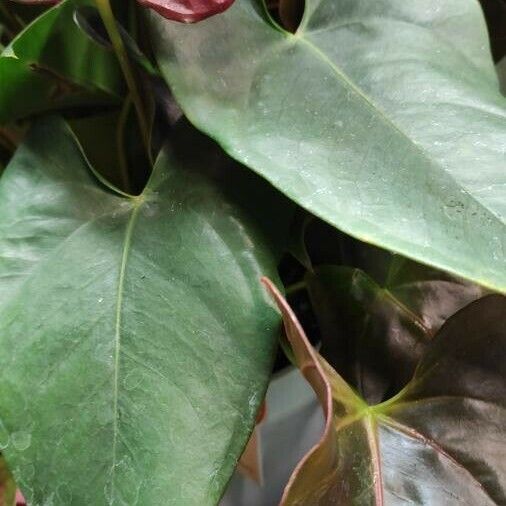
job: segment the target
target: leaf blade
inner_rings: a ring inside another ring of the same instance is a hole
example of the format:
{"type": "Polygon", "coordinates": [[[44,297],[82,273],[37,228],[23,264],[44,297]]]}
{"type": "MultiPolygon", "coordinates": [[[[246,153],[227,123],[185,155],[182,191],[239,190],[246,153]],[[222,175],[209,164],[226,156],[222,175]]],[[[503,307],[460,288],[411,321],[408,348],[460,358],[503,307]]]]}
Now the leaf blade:
{"type": "MultiPolygon", "coordinates": [[[[504,444],[504,390],[506,386],[504,379],[504,317],[506,309],[506,296],[490,295],[470,304],[449,319],[429,346],[412,380],[399,395],[383,403],[365,407],[360,400],[354,404],[359,408],[344,417],[337,411],[328,408],[328,398],[320,396],[326,418],[326,429],[320,442],[298,465],[285,490],[282,505],[324,504],[404,504],[409,501],[418,504],[501,504],[505,498],[504,463],[500,457],[504,444]]],[[[321,383],[331,387],[332,408],[346,400],[349,388],[333,368],[320,358],[321,367],[317,368],[318,376],[306,376],[318,396],[321,383]]],[[[290,340],[297,346],[310,346],[294,314],[284,309],[283,315],[287,331],[291,329],[290,340]]],[[[288,306],[277,293],[276,298],[281,307],[288,306]]]]}
{"type": "MultiPolygon", "coordinates": [[[[0,389],[4,438],[9,442],[4,452],[28,501],[41,502],[51,496],[58,505],[76,501],[93,504],[130,503],[157,503],[162,495],[183,504],[213,504],[219,499],[247,440],[268,381],[277,337],[277,317],[267,305],[258,279],[263,271],[275,272],[277,258],[261,227],[233,199],[235,188],[225,190],[209,175],[228,162],[216,148],[190,131],[173,134],[184,142],[178,149],[165,149],[143,194],[137,198],[117,194],[95,179],[68,128],[59,119],[39,122],[9,166],[0,183],[1,202],[6,211],[0,224],[0,277],[15,274],[2,289],[0,307],[2,382],[0,389]],[[210,172],[201,169],[204,160],[210,172]]],[[[245,177],[251,192],[270,198],[270,189],[245,177]]],[[[240,166],[229,165],[227,170],[237,179],[240,166]]]]}
{"type": "Polygon", "coordinates": [[[301,30],[293,36],[272,27],[251,1],[235,5],[221,17],[196,30],[166,23],[151,15],[152,37],[162,72],[191,121],[221,143],[230,154],[258,172],[299,204],[348,234],[503,292],[506,288],[503,191],[504,183],[504,100],[498,91],[497,80],[486,46],[486,29],[478,6],[471,2],[448,2],[442,11],[432,2],[425,11],[415,2],[345,2],[338,7],[333,1],[309,2],[301,30]],[[450,38],[472,30],[473,42],[462,41],[461,52],[452,45],[450,38]],[[380,23],[388,18],[403,17],[397,30],[380,23]],[[424,84],[426,95],[412,99],[409,91],[424,84]],[[477,179],[475,167],[478,163],[483,170],[477,179]],[[400,78],[394,63],[403,69],[400,78]],[[442,58],[452,74],[439,63],[442,58]]]}

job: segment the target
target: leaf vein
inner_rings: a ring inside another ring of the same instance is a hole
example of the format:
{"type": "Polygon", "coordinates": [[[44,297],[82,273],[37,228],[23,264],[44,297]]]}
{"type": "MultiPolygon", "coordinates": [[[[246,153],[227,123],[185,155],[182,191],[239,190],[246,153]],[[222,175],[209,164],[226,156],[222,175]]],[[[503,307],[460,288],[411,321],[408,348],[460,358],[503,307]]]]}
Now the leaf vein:
{"type": "Polygon", "coordinates": [[[118,283],[117,296],[117,300],[115,316],[114,355],[113,399],[113,431],[112,454],[111,479],[111,498],[114,498],[114,483],[117,454],[117,446],[119,427],[119,414],[118,410],[119,392],[119,376],[121,337],[122,311],[125,276],[128,258],[132,239],[133,231],[142,202],[141,200],[132,210],[126,228],[118,283]]]}
{"type": "MultiPolygon", "coordinates": [[[[416,142],[390,119],[383,110],[378,107],[369,96],[362,91],[327,55],[321,48],[309,39],[300,35],[296,34],[289,37],[299,41],[312,51],[321,61],[327,64],[335,75],[372,110],[374,115],[380,119],[401,137],[408,141],[408,144],[426,160],[432,166],[436,165],[434,161],[428,155],[424,147],[416,142]]],[[[454,181],[457,185],[468,198],[473,201],[488,214],[492,215],[496,219],[502,224],[504,221],[502,217],[488,207],[465,187],[454,175],[443,167],[443,171],[450,179],[454,181]]]]}

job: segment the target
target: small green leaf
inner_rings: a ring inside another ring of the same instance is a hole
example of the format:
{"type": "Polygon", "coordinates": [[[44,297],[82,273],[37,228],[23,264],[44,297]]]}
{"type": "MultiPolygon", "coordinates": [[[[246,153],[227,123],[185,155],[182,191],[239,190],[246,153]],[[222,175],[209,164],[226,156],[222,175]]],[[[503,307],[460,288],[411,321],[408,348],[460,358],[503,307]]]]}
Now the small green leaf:
{"type": "Polygon", "coordinates": [[[100,105],[116,103],[121,92],[121,75],[114,54],[92,42],[76,25],[73,18],[76,7],[91,4],[93,0],[66,0],[43,14],[24,29],[4,50],[0,56],[0,124],[43,111],[79,105],[100,105]]]}
{"type": "Polygon", "coordinates": [[[222,15],[194,27],[171,23],[153,14],[149,18],[155,53],[162,71],[187,116],[198,127],[220,142],[229,154],[258,172],[300,205],[349,235],[506,293],[506,205],[505,190],[506,102],[500,91],[490,52],[486,27],[479,4],[473,0],[307,0],[304,17],[296,34],[284,32],[269,20],[257,0],[240,0],[222,15]]]}
{"type": "Polygon", "coordinates": [[[7,168],[0,182],[0,408],[3,423],[0,439],[7,460],[29,504],[63,505],[162,504],[167,500],[179,505],[216,505],[249,437],[270,373],[278,335],[278,317],[268,303],[259,281],[262,274],[275,275],[279,250],[268,237],[284,237],[291,210],[265,182],[229,160],[212,142],[187,127],[172,132],[174,144],[163,149],[146,188],[138,198],[119,194],[96,179],[65,123],[55,119],[38,122],[7,168]],[[236,201],[246,193],[269,208],[265,215],[241,208],[236,201]]]}
{"type": "Polygon", "coordinates": [[[506,296],[490,295],[467,306],[448,320],[428,346],[411,381],[399,395],[381,404],[370,406],[360,399],[339,375],[312,348],[295,316],[274,286],[269,284],[269,288],[282,312],[288,336],[295,351],[299,366],[319,397],[326,417],[325,431],[318,445],[310,451],[298,465],[283,495],[282,506],[309,505],[315,506],[369,504],[401,505],[405,504],[458,506],[462,504],[492,506],[506,503],[506,464],[503,457],[506,450],[506,356],[506,296]]]}

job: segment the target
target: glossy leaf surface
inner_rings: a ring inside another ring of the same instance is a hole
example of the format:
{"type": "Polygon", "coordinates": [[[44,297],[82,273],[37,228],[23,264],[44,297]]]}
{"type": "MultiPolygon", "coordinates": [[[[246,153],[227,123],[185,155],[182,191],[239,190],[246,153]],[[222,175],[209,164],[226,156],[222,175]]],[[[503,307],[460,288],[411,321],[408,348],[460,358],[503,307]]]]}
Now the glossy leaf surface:
{"type": "Polygon", "coordinates": [[[152,38],[159,64],[190,121],[219,141],[232,156],[257,171],[303,207],[350,235],[496,289],[506,292],[506,171],[506,101],[499,91],[482,12],[476,0],[425,1],[413,0],[306,0],[306,12],[296,35],[283,32],[268,19],[257,0],[242,0],[218,17],[198,26],[181,26],[150,15],[152,38]]]}
{"type": "MultiPolygon", "coordinates": [[[[377,281],[361,269],[344,266],[322,266],[307,275],[306,281],[322,335],[322,354],[340,373],[370,403],[378,403],[385,399],[386,394],[395,394],[409,381],[421,356],[432,338],[447,318],[466,305],[484,294],[480,287],[451,277],[442,272],[415,263],[401,257],[391,256],[388,262],[388,274],[384,280],[377,281]]],[[[380,257],[375,256],[377,264],[381,262],[380,257]]]]}
{"type": "Polygon", "coordinates": [[[116,102],[121,92],[121,76],[114,53],[108,51],[94,43],[83,33],[75,23],[73,18],[76,7],[93,4],[92,0],[68,0],[49,10],[26,27],[4,50],[0,55],[0,123],[6,123],[25,116],[43,111],[78,105],[98,105],[116,102]]]}
{"type": "Polygon", "coordinates": [[[249,437],[269,376],[279,328],[277,315],[268,304],[258,278],[265,272],[275,275],[277,259],[267,232],[281,237],[284,209],[275,206],[278,198],[263,181],[235,164],[231,164],[215,145],[192,130],[173,132],[174,146],[163,150],[147,187],[139,197],[122,196],[95,179],[68,128],[61,120],[47,120],[36,125],[0,179],[0,398],[2,450],[29,504],[161,504],[216,504],[249,437]],[[251,214],[237,205],[235,192],[247,193],[277,211],[277,218],[261,230],[251,214]]]}
{"type": "Polygon", "coordinates": [[[428,347],[411,381],[399,395],[384,403],[372,406],[367,405],[325,361],[313,351],[295,315],[271,283],[269,288],[282,312],[287,333],[297,357],[297,363],[321,400],[327,422],[322,439],[301,462],[292,476],[283,496],[282,505],[367,505],[444,504],[449,506],[465,504],[496,505],[506,502],[506,465],[503,458],[506,446],[504,429],[506,421],[506,361],[503,353],[506,348],[506,298],[497,294],[485,297],[467,306],[447,321],[428,347]]]}

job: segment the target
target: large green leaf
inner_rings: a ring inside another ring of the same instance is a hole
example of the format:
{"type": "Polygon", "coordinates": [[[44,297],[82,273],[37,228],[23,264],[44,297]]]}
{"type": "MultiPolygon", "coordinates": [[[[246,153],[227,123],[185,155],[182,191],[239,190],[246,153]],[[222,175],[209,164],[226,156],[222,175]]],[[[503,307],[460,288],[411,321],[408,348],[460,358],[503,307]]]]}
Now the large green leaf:
{"type": "Polygon", "coordinates": [[[306,0],[306,13],[296,34],[285,33],[266,18],[259,0],[238,0],[226,13],[196,26],[180,26],[152,14],[149,19],[154,47],[161,69],[190,120],[222,144],[231,155],[256,170],[303,207],[351,235],[502,291],[506,291],[506,170],[506,101],[499,91],[482,13],[476,0],[306,0]]]}
{"type": "Polygon", "coordinates": [[[506,359],[506,297],[499,295],[485,297],[467,306],[447,321],[427,349],[411,381],[400,394],[386,402],[371,406],[365,403],[349,386],[311,347],[293,312],[272,285],[268,285],[283,313],[288,336],[292,344],[299,367],[320,398],[326,415],[325,431],[320,442],[298,465],[284,493],[282,505],[377,505],[492,505],[506,504],[506,463],[503,457],[506,450],[506,359]]]}
{"type": "Polygon", "coordinates": [[[217,147],[190,129],[171,133],[176,144],[163,150],[146,189],[137,198],[119,194],[95,179],[67,126],[61,120],[48,120],[36,125],[7,168],[0,182],[0,398],[2,450],[29,504],[89,504],[196,505],[215,504],[222,493],[251,430],[270,372],[278,329],[276,312],[267,304],[259,279],[263,272],[275,274],[277,261],[266,231],[281,233],[286,209],[265,182],[235,164],[230,165],[217,147]],[[251,215],[235,204],[235,191],[253,196],[278,214],[263,233],[251,215]],[[213,174],[222,182],[217,186],[213,174]]]}
{"type": "Polygon", "coordinates": [[[93,0],[67,0],[47,11],[24,29],[4,50],[0,55],[0,124],[8,122],[33,113],[67,106],[93,104],[106,104],[116,101],[121,91],[121,77],[114,53],[106,50],[91,41],[74,22],[74,12],[76,7],[93,4],[93,0]]]}

